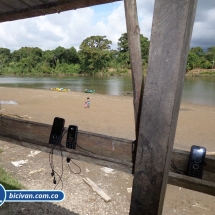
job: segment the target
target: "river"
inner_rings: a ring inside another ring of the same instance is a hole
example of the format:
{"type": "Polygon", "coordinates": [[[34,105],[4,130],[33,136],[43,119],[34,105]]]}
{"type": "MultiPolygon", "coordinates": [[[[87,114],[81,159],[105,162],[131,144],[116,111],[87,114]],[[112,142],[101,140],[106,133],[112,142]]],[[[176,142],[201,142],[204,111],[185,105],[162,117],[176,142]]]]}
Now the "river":
{"type": "MultiPolygon", "coordinates": [[[[20,77],[4,76],[0,76],[0,86],[8,87],[44,89],[48,89],[56,87],[68,88],[72,91],[82,92],[86,89],[93,89],[99,94],[104,94],[120,96],[123,95],[132,96],[132,81],[130,76],[112,76],[104,77],[80,76],[52,77],[20,77]]],[[[215,77],[185,77],[185,79],[182,97],[182,102],[212,106],[215,106],[215,77]]]]}

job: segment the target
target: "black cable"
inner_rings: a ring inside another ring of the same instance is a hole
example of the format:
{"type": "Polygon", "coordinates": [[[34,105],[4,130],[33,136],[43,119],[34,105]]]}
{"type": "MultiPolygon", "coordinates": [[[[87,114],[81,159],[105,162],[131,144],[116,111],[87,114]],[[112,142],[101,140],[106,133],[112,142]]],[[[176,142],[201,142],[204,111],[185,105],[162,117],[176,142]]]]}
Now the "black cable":
{"type": "MultiPolygon", "coordinates": [[[[52,170],[52,174],[53,173],[54,169],[53,162],[53,153],[55,146],[55,144],[53,144],[53,145],[50,152],[49,153],[49,160],[50,166],[52,170]]],[[[54,175],[52,175],[52,176],[53,176],[54,175]]]]}
{"type": "Polygon", "coordinates": [[[62,171],[61,176],[57,175],[59,176],[59,178],[58,182],[54,188],[54,190],[55,190],[61,180],[62,185],[61,190],[63,190],[63,179],[62,181],[63,173],[63,158],[62,149],[62,145],[60,144],[61,155],[61,159],[62,171]]]}
{"type": "Polygon", "coordinates": [[[49,154],[49,159],[51,170],[52,170],[51,175],[54,177],[53,182],[55,184],[57,185],[53,188],[55,189],[58,185],[61,180],[62,185],[62,189],[61,190],[63,189],[63,183],[62,179],[63,173],[63,158],[61,144],[62,139],[66,132],[66,129],[63,134],[60,135],[56,141],[56,143],[57,144],[53,144],[52,148],[49,154]],[[59,143],[60,147],[62,160],[62,172],[61,176],[54,170],[53,155],[54,150],[55,146],[56,145],[58,145],[59,143]],[[59,178],[59,180],[57,184],[56,182],[55,173],[59,178]]]}
{"type": "Polygon", "coordinates": [[[171,167],[172,167],[171,171],[175,172],[180,174],[180,172],[176,167],[173,161],[171,159],[171,167]]]}
{"type": "Polygon", "coordinates": [[[177,168],[172,160],[171,161],[171,167],[174,169],[170,169],[170,170],[179,174],[186,174],[186,171],[181,170],[177,168]]]}
{"type": "Polygon", "coordinates": [[[49,159],[51,170],[52,170],[51,175],[54,177],[53,182],[55,185],[56,183],[55,173],[60,179],[60,175],[54,170],[53,157],[53,152],[56,144],[54,144],[49,154],[49,159]]]}
{"type": "Polygon", "coordinates": [[[79,145],[77,143],[77,146],[83,150],[91,153],[96,155],[97,154],[93,152],[86,149],[85,149],[79,145]]]}
{"type": "Polygon", "coordinates": [[[72,159],[68,158],[66,160],[69,168],[72,173],[75,174],[80,174],[81,173],[81,169],[80,166],[77,165],[72,159]],[[79,168],[79,172],[75,172],[71,169],[70,165],[70,161],[76,166],[79,168]]]}

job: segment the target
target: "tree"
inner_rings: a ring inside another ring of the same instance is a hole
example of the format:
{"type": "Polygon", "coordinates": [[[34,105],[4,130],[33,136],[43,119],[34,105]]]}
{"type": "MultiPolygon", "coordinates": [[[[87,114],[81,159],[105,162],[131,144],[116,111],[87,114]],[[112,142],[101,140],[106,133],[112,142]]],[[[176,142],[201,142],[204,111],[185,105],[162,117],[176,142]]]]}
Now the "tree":
{"type": "Polygon", "coordinates": [[[11,58],[11,54],[9,49],[5,48],[0,48],[0,68],[5,66],[10,62],[11,58]]]}
{"type": "Polygon", "coordinates": [[[145,37],[141,34],[140,33],[140,38],[141,50],[141,54],[143,62],[143,64],[146,63],[148,63],[148,58],[149,52],[150,42],[147,37],[145,37]]]}
{"type": "Polygon", "coordinates": [[[57,62],[54,51],[52,50],[47,50],[43,52],[43,57],[45,61],[50,68],[55,68],[57,63],[57,62]]]}
{"type": "Polygon", "coordinates": [[[57,62],[60,63],[60,64],[65,62],[66,54],[66,49],[63,47],[60,46],[58,47],[54,50],[53,49],[55,63],[57,66],[57,62]]]}
{"type": "Polygon", "coordinates": [[[199,57],[205,56],[203,55],[205,54],[202,48],[200,47],[194,47],[190,49],[190,52],[196,53],[195,54],[199,57]]]}
{"type": "Polygon", "coordinates": [[[130,60],[129,51],[128,38],[127,33],[124,33],[118,40],[118,48],[119,54],[118,58],[120,63],[123,65],[125,65],[126,68],[130,68],[130,60]]]}
{"type": "Polygon", "coordinates": [[[206,58],[209,62],[209,68],[213,69],[214,67],[215,69],[215,46],[213,47],[208,48],[208,49],[205,56],[206,58]]]}
{"type": "Polygon", "coordinates": [[[190,70],[198,67],[198,62],[199,58],[197,54],[191,51],[188,53],[187,69],[188,70],[190,70]]]}
{"type": "Polygon", "coordinates": [[[81,66],[83,71],[94,75],[95,73],[100,72],[104,72],[104,69],[108,67],[111,58],[110,49],[112,43],[110,40],[106,39],[106,36],[93,36],[86,38],[81,44],[79,48],[80,48],[79,54],[81,62],[81,66]]]}
{"type": "MultiPolygon", "coordinates": [[[[129,50],[128,37],[127,33],[125,33],[119,38],[118,42],[119,60],[119,61],[123,64],[128,68],[130,68],[130,59],[129,50]]],[[[148,58],[149,48],[150,42],[147,37],[144,37],[141,33],[140,35],[140,40],[141,52],[141,56],[143,61],[143,65],[147,63],[148,62],[148,58]]]]}
{"type": "Polygon", "coordinates": [[[202,48],[200,47],[195,47],[191,48],[188,54],[187,69],[188,70],[190,70],[196,68],[203,68],[207,67],[207,63],[205,58],[205,54],[202,48]]]}
{"type": "Polygon", "coordinates": [[[43,57],[43,52],[40,48],[36,47],[23,47],[13,52],[12,53],[12,68],[14,69],[14,73],[28,74],[33,72],[36,71],[37,66],[42,63],[43,57]]]}
{"type": "Polygon", "coordinates": [[[45,61],[49,64],[50,68],[57,68],[55,67],[59,64],[75,64],[79,63],[79,59],[78,54],[75,48],[73,47],[69,48],[71,49],[66,49],[60,46],[53,50],[48,50],[44,51],[44,57],[45,61]]]}
{"type": "Polygon", "coordinates": [[[71,49],[66,49],[65,52],[65,62],[69,64],[77,64],[79,63],[79,59],[78,54],[75,48],[73,47],[69,48],[71,49]]]}

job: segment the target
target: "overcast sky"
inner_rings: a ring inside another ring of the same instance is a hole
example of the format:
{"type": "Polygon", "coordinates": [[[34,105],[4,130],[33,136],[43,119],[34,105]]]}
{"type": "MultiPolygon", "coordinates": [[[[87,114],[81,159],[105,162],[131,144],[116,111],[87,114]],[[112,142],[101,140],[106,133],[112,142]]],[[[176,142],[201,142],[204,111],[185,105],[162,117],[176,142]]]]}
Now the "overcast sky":
{"type": "MultiPolygon", "coordinates": [[[[122,33],[126,32],[124,5],[123,1],[119,2],[102,5],[77,10],[64,12],[57,14],[50,15],[10,22],[0,23],[0,47],[8,48],[12,51],[26,46],[31,47],[38,47],[44,50],[52,50],[59,46],[67,48],[74,47],[78,50],[80,45],[83,40],[90,36],[97,35],[107,36],[107,38],[113,42],[113,48],[117,48],[117,42],[122,33]]],[[[197,10],[191,43],[191,47],[195,47],[200,46],[206,51],[208,47],[215,46],[215,0],[199,0],[198,3],[197,10]]],[[[141,33],[150,40],[154,0],[137,0],[139,22],[141,33]]]]}

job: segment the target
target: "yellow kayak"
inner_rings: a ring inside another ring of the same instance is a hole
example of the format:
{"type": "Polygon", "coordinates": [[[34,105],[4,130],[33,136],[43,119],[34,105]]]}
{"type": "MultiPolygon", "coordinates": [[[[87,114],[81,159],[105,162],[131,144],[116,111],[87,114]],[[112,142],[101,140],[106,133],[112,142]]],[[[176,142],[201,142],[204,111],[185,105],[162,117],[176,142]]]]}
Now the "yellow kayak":
{"type": "Polygon", "coordinates": [[[70,89],[62,88],[51,88],[51,90],[61,92],[66,92],[70,91],[70,89]]]}
{"type": "Polygon", "coordinates": [[[56,91],[57,91],[61,88],[51,88],[51,90],[56,91]]]}

